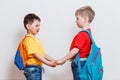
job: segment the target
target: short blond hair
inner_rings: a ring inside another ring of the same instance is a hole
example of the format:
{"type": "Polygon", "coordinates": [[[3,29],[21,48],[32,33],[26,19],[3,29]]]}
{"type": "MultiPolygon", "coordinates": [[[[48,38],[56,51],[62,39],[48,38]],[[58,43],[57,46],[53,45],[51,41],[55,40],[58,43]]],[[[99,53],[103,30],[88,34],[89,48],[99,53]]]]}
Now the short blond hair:
{"type": "Polygon", "coordinates": [[[75,11],[75,16],[81,15],[82,16],[87,16],[89,19],[90,24],[93,20],[95,16],[95,13],[93,9],[89,6],[85,6],[80,8],[75,11]]]}

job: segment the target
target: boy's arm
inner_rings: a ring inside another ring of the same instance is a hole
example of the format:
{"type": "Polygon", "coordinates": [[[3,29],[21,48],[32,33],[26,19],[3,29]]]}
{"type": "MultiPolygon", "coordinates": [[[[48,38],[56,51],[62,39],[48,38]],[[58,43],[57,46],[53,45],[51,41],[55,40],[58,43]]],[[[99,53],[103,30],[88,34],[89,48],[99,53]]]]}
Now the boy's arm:
{"type": "Polygon", "coordinates": [[[75,47],[68,53],[68,54],[61,59],[62,60],[57,61],[58,64],[63,64],[68,60],[69,60],[76,55],[79,51],[79,49],[75,47]]]}
{"type": "Polygon", "coordinates": [[[50,61],[56,61],[56,60],[49,56],[50,55],[45,54],[45,58],[50,61]]]}
{"type": "Polygon", "coordinates": [[[41,56],[37,53],[32,54],[39,60],[45,64],[49,66],[54,67],[56,66],[56,62],[54,61],[50,61],[45,58],[41,56]]]}

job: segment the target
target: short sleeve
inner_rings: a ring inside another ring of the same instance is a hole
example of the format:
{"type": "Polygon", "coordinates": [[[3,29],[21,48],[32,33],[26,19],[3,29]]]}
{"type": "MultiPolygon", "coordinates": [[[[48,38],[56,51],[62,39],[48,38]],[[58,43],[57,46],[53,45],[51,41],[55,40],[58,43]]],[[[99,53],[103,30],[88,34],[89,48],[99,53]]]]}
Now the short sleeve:
{"type": "Polygon", "coordinates": [[[76,47],[80,49],[85,45],[87,39],[86,36],[87,35],[86,32],[80,32],[79,34],[75,36],[74,40],[74,44],[73,47],[76,47]]]}
{"type": "Polygon", "coordinates": [[[24,48],[26,52],[28,55],[31,54],[35,53],[39,53],[39,50],[37,46],[36,48],[37,44],[33,38],[28,37],[28,39],[27,37],[24,41],[24,45],[23,43],[24,47],[24,48]]]}

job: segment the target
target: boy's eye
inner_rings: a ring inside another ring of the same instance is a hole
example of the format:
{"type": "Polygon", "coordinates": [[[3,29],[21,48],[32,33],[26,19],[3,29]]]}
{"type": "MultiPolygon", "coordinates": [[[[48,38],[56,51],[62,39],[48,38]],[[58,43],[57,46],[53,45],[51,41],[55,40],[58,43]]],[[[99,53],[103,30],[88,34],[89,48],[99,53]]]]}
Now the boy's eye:
{"type": "Polygon", "coordinates": [[[79,20],[79,18],[76,18],[76,20],[79,20]]]}
{"type": "Polygon", "coordinates": [[[36,25],[34,26],[39,27],[41,25],[36,25]]]}

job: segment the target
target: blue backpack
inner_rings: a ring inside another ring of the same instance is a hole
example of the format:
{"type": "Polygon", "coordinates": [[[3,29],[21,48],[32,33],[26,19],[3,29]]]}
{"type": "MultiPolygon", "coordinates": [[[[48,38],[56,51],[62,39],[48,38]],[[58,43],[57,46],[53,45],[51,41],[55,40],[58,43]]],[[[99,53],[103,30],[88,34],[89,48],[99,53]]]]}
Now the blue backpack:
{"type": "Polygon", "coordinates": [[[82,30],[86,32],[87,32],[90,37],[90,38],[92,42],[90,53],[85,64],[84,64],[83,68],[81,68],[80,61],[79,53],[78,55],[77,53],[75,60],[75,64],[77,64],[78,65],[79,75],[80,80],[102,80],[103,75],[103,71],[102,58],[101,54],[100,49],[95,43],[90,32],[87,30],[82,30]]]}
{"type": "Polygon", "coordinates": [[[25,61],[23,51],[22,41],[21,41],[18,47],[15,55],[14,62],[18,69],[20,70],[24,70],[25,62],[24,64],[25,61]]]}

